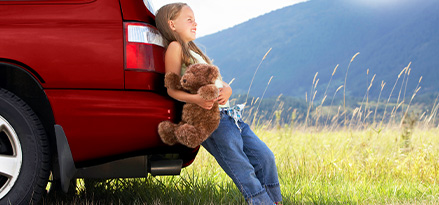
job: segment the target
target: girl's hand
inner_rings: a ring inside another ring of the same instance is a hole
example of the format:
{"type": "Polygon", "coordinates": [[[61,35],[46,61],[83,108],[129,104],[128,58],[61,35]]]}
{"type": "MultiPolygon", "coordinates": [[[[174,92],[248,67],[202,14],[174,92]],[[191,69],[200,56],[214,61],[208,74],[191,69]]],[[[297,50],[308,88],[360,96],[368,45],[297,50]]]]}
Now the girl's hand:
{"type": "Polygon", "coordinates": [[[225,105],[229,99],[232,93],[232,90],[230,86],[224,82],[223,81],[223,85],[224,87],[219,89],[219,93],[218,102],[220,105],[225,105]]]}

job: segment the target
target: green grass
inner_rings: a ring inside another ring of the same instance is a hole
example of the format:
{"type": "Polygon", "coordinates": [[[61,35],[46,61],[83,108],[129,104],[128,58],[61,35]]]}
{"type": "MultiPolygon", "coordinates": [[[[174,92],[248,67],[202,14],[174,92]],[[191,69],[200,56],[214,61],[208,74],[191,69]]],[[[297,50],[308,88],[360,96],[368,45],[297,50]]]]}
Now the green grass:
{"type": "MultiPolygon", "coordinates": [[[[288,148],[284,146],[278,147],[271,145],[273,150],[283,150],[276,153],[284,193],[287,204],[306,203],[319,203],[323,204],[344,203],[378,204],[389,203],[416,203],[437,202],[439,188],[437,184],[437,140],[434,131],[419,131],[412,137],[409,149],[400,139],[400,133],[394,130],[379,134],[373,131],[354,131],[318,132],[314,133],[302,132],[285,133],[281,130],[274,135],[270,133],[274,140],[285,141],[279,144],[289,144],[288,148]]],[[[274,141],[269,144],[276,144],[274,141]]]]}
{"type": "MultiPolygon", "coordinates": [[[[439,203],[438,169],[439,165],[439,141],[437,128],[425,129],[414,129],[409,137],[403,137],[403,130],[391,129],[379,132],[372,130],[353,130],[327,131],[292,129],[287,127],[276,129],[256,128],[255,131],[273,151],[276,157],[282,192],[284,197],[283,204],[307,204],[311,203],[324,204],[410,204],[414,203],[431,204],[439,203]]],[[[68,197],[61,196],[44,199],[43,204],[245,204],[245,201],[233,183],[217,164],[213,157],[202,148],[194,163],[183,170],[181,176],[173,176],[149,177],[145,179],[126,179],[112,180],[100,184],[87,190],[80,184],[75,195],[68,197]]]]}

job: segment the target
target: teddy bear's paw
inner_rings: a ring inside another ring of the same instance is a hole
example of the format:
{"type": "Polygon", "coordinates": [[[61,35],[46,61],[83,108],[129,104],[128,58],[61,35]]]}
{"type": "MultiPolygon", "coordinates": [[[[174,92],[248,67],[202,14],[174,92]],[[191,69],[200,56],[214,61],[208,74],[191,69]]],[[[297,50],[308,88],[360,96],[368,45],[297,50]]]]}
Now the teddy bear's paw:
{"type": "Polygon", "coordinates": [[[211,100],[216,99],[219,95],[219,91],[217,87],[213,84],[209,84],[209,85],[202,86],[198,91],[198,93],[203,99],[207,100],[211,100]]]}
{"type": "Polygon", "coordinates": [[[168,145],[174,145],[177,143],[177,139],[174,134],[174,132],[176,127],[177,126],[169,121],[164,121],[160,123],[159,122],[158,131],[159,135],[161,139],[163,142],[164,143],[168,145]]]}
{"type": "Polygon", "coordinates": [[[164,85],[166,88],[179,89],[179,90],[182,89],[180,82],[180,76],[172,72],[168,72],[165,74],[164,85]]]}
{"type": "Polygon", "coordinates": [[[183,124],[185,125],[180,126],[175,132],[178,142],[188,147],[193,148],[194,148],[200,145],[207,137],[201,130],[194,127],[194,126],[187,124],[183,124]]]}

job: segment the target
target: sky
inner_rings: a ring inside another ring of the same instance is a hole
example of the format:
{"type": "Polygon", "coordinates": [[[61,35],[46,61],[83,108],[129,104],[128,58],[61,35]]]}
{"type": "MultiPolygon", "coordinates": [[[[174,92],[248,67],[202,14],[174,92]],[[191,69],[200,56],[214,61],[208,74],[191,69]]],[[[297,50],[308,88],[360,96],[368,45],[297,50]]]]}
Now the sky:
{"type": "Polygon", "coordinates": [[[270,12],[271,11],[295,4],[307,0],[228,0],[217,0],[213,1],[199,0],[150,0],[156,12],[163,5],[176,2],[183,2],[188,4],[193,10],[197,24],[197,38],[217,32],[234,26],[256,17],[270,12]]]}

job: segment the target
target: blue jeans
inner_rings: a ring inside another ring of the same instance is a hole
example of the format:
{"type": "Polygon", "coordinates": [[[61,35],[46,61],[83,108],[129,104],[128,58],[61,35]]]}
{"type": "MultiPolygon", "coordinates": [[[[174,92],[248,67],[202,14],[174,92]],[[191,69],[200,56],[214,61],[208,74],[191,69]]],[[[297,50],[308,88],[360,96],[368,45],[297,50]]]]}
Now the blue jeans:
{"type": "Polygon", "coordinates": [[[258,204],[272,204],[276,202],[282,201],[282,199],[274,155],[264,142],[259,139],[246,123],[241,120],[238,121],[241,131],[237,127],[233,118],[221,112],[221,120],[219,126],[206,141],[202,143],[203,147],[214,156],[216,160],[222,168],[234,182],[245,198],[247,203],[255,205],[258,204]]]}

